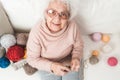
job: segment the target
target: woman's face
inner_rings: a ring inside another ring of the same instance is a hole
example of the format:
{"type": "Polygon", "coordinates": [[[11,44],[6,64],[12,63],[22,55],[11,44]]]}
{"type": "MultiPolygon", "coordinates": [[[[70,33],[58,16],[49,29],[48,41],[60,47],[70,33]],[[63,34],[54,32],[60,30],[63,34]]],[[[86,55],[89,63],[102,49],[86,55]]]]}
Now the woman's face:
{"type": "Polygon", "coordinates": [[[56,33],[54,32],[58,32],[64,28],[67,24],[69,16],[69,13],[67,9],[67,6],[63,3],[57,0],[54,1],[49,3],[51,4],[49,4],[47,9],[45,12],[45,17],[47,24],[47,26],[51,32],[56,33]]]}

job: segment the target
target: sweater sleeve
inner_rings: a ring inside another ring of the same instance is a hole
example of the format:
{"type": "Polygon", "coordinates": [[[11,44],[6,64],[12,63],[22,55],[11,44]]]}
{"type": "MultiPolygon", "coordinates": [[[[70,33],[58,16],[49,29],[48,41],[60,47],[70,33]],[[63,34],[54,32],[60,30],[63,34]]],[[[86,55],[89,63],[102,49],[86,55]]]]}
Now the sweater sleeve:
{"type": "Polygon", "coordinates": [[[52,61],[47,60],[49,59],[43,58],[41,56],[41,48],[42,48],[40,43],[39,34],[38,36],[39,30],[39,28],[38,30],[35,26],[35,28],[31,29],[28,40],[27,45],[27,60],[28,64],[35,68],[39,70],[43,70],[46,71],[51,72],[51,69],[50,69],[52,61]]]}
{"type": "Polygon", "coordinates": [[[72,53],[72,58],[77,58],[81,60],[81,59],[83,56],[83,48],[84,46],[83,41],[81,36],[79,27],[75,24],[74,27],[75,27],[74,36],[75,36],[74,39],[75,37],[74,41],[72,53]]]}

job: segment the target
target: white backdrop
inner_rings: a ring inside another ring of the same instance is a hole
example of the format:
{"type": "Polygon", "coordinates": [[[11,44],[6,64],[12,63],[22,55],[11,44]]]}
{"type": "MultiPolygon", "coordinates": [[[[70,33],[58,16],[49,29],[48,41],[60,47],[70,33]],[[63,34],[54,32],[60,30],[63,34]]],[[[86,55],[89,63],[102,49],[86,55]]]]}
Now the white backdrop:
{"type": "MultiPolygon", "coordinates": [[[[75,0],[71,0],[73,3],[78,4],[78,1],[79,1],[79,6],[77,6],[73,9],[78,9],[79,11],[79,16],[77,16],[77,20],[82,26],[82,32],[84,29],[84,33],[100,32],[109,33],[113,33],[120,32],[120,4],[120,0],[75,0]],[[79,17],[81,18],[78,18],[79,17]]],[[[18,31],[28,31],[34,26],[41,16],[41,11],[44,5],[46,0],[1,0],[5,9],[6,10],[11,22],[12,22],[14,28],[18,31]]]]}

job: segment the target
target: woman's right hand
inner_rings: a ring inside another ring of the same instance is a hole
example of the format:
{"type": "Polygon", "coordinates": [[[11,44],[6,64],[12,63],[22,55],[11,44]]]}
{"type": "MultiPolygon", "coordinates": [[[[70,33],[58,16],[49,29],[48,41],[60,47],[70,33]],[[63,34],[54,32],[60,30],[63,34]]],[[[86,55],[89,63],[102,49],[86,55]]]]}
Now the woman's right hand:
{"type": "Polygon", "coordinates": [[[62,76],[68,73],[70,70],[68,67],[62,65],[61,63],[53,62],[51,66],[51,69],[55,75],[62,76]]]}

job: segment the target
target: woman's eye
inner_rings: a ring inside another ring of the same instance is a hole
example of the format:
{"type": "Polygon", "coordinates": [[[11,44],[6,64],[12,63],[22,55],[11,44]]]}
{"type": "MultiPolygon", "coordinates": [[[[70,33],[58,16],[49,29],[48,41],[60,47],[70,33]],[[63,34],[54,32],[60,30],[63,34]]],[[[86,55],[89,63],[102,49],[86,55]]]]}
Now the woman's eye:
{"type": "Polygon", "coordinates": [[[66,16],[66,14],[64,13],[60,14],[63,16],[66,16]]]}
{"type": "Polygon", "coordinates": [[[63,18],[67,18],[69,16],[65,13],[61,13],[61,17],[63,18]]]}

